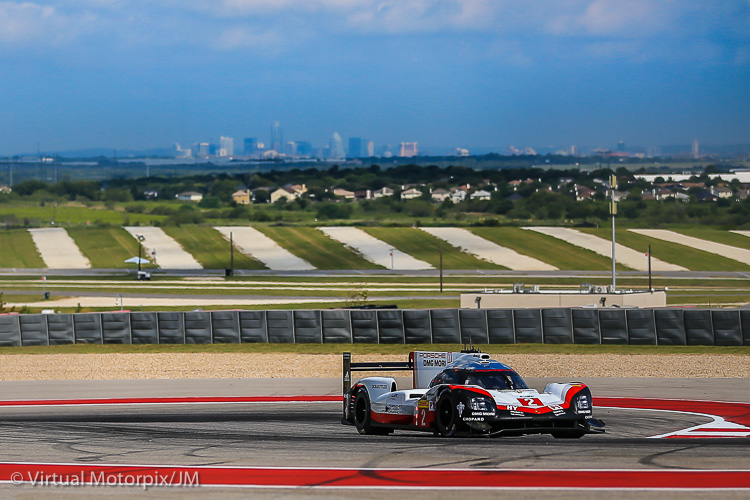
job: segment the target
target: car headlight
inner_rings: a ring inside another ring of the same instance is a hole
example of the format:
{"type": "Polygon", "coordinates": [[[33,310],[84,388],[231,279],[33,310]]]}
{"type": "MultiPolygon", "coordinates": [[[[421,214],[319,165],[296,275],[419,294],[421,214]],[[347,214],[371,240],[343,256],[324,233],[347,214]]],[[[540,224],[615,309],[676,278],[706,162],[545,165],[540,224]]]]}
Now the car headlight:
{"type": "Polygon", "coordinates": [[[591,404],[588,396],[586,395],[581,395],[577,400],[576,407],[577,411],[587,411],[591,409],[591,404]]]}
{"type": "Polygon", "coordinates": [[[469,405],[470,409],[477,411],[491,411],[493,410],[491,402],[486,399],[481,397],[477,397],[469,399],[469,405]]]}

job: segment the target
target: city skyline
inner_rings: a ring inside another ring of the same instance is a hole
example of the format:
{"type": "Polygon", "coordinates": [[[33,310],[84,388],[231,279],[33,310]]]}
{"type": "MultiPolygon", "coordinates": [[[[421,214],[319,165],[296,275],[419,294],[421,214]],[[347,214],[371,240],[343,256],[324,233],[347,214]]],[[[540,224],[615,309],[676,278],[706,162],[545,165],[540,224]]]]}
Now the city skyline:
{"type": "Polygon", "coordinates": [[[344,139],[356,136],[398,148],[401,142],[419,142],[419,152],[441,145],[447,148],[559,145],[615,149],[618,142],[646,147],[669,144],[729,144],[750,142],[750,4],[747,0],[659,2],[644,0],[588,0],[523,2],[515,0],[285,0],[277,2],[246,0],[174,3],[48,0],[0,2],[0,61],[4,70],[0,83],[0,155],[95,148],[144,150],[181,142],[191,144],[233,136],[235,151],[246,136],[267,143],[275,120],[285,124],[281,145],[296,137],[317,145],[330,144],[334,130],[344,139]]]}

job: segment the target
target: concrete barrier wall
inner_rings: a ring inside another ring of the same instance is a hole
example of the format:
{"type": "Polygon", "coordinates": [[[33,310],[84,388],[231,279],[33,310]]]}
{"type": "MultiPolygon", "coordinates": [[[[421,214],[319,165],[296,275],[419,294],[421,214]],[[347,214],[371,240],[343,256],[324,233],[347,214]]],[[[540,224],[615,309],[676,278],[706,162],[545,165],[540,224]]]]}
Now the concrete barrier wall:
{"type": "Polygon", "coordinates": [[[0,315],[0,346],[36,346],[81,343],[131,344],[288,343],[319,343],[478,344],[510,344],[514,343],[750,346],[750,310],[728,309],[682,309],[672,308],[638,309],[547,308],[540,309],[333,310],[146,312],[112,312],[108,313],[0,315]]]}

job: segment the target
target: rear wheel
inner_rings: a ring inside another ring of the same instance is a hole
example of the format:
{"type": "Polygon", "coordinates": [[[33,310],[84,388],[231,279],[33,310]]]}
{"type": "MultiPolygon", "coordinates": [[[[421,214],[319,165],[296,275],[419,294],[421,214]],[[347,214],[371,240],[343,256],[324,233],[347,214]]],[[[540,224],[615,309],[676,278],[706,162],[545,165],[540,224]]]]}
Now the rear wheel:
{"type": "Polygon", "coordinates": [[[382,435],[390,433],[390,429],[375,427],[372,425],[371,412],[371,407],[369,397],[366,391],[359,391],[355,397],[354,406],[354,424],[360,434],[373,435],[382,435]]]}
{"type": "Polygon", "coordinates": [[[439,434],[444,437],[453,437],[460,431],[461,425],[460,416],[456,410],[454,398],[451,391],[444,391],[439,398],[436,407],[436,427],[439,434]]]}

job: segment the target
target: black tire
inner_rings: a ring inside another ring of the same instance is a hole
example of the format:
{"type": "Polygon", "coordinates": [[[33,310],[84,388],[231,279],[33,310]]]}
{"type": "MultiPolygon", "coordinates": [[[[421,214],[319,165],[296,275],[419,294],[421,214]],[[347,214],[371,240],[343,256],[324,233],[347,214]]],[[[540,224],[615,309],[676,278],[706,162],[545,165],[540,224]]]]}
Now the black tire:
{"type": "Polygon", "coordinates": [[[450,390],[445,390],[440,396],[436,405],[436,429],[440,436],[447,437],[454,437],[462,428],[460,417],[457,413],[454,396],[450,390]]]}
{"type": "Polygon", "coordinates": [[[372,424],[371,413],[371,407],[368,393],[366,391],[360,390],[355,397],[353,414],[354,424],[360,434],[371,435],[383,435],[388,434],[393,431],[390,429],[379,427],[374,427],[372,424]]]}

